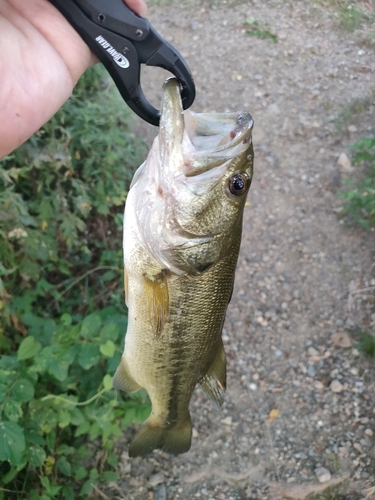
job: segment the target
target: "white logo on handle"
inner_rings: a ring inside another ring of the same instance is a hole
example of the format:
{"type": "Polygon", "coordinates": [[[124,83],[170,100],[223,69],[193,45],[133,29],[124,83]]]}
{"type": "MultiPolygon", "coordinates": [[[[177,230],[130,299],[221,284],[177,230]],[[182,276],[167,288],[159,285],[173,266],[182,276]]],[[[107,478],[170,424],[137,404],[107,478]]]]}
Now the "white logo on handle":
{"type": "Polygon", "coordinates": [[[115,63],[122,68],[128,68],[130,65],[129,60],[122,54],[115,50],[111,44],[105,40],[102,36],[98,36],[95,40],[96,40],[98,44],[102,46],[112,57],[115,63]]]}

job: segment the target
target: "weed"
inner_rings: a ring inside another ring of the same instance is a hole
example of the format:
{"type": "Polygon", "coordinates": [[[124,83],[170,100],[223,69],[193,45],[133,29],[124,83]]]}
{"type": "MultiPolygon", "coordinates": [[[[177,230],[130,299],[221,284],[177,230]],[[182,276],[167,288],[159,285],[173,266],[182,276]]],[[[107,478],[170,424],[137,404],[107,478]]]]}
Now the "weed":
{"type": "Polygon", "coordinates": [[[354,164],[365,163],[368,168],[368,173],[366,178],[362,181],[353,189],[339,192],[339,194],[345,201],[343,212],[349,215],[350,219],[354,222],[359,224],[364,227],[367,228],[375,224],[375,136],[367,138],[362,138],[350,147],[355,153],[354,160],[354,164]]]}
{"type": "Polygon", "coordinates": [[[363,10],[354,6],[350,4],[350,5],[340,7],[338,14],[339,22],[342,29],[348,32],[352,32],[359,28],[360,25],[365,16],[363,10]]]}
{"type": "Polygon", "coordinates": [[[91,68],[80,81],[71,100],[34,137],[0,163],[0,485],[0,499],[15,500],[26,498],[36,500],[87,498],[99,482],[114,480],[117,457],[113,446],[124,428],[147,417],[151,407],[144,393],[132,398],[124,398],[112,389],[112,376],[120,359],[127,318],[123,297],[122,271],[122,212],[130,180],[145,151],[144,144],[130,132],[129,117],[115,88],[107,83],[100,68],[91,68]]]}
{"type": "MultiPolygon", "coordinates": [[[[356,117],[357,117],[369,109],[375,97],[375,88],[372,88],[369,95],[359,98],[354,99],[349,103],[343,107],[342,111],[340,112],[335,120],[335,124],[338,131],[342,133],[342,132],[346,131],[348,126],[353,123],[356,117]]],[[[327,107],[329,108],[329,104],[327,107]]]]}
{"type": "Polygon", "coordinates": [[[365,330],[361,330],[357,332],[356,331],[356,335],[359,339],[359,343],[357,347],[358,349],[359,350],[370,356],[375,358],[375,336],[373,335],[369,332],[365,330]]]}
{"type": "Polygon", "coordinates": [[[245,23],[245,27],[249,28],[246,31],[246,35],[256,37],[260,39],[270,39],[273,43],[277,43],[278,39],[276,35],[275,35],[267,29],[259,25],[258,21],[255,20],[255,18],[249,18],[245,23]]]}

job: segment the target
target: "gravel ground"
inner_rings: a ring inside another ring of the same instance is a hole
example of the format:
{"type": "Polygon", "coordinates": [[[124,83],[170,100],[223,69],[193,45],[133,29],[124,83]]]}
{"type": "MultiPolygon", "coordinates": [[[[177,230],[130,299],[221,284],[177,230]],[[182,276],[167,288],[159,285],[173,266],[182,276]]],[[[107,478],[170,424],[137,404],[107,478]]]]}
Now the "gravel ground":
{"type": "MultiPolygon", "coordinates": [[[[215,500],[303,498],[336,483],[346,495],[339,498],[368,499],[375,484],[375,363],[358,352],[352,332],[360,322],[375,323],[374,302],[364,288],[375,285],[375,233],[347,227],[338,213],[343,202],[336,195],[346,178],[361,176],[361,169],[350,165],[348,146],[364,135],[375,134],[375,51],[365,42],[367,31],[349,34],[338,29],[333,11],[325,10],[320,2],[254,1],[243,3],[182,3],[149,8],[149,19],[158,31],[181,51],[193,71],[197,87],[196,111],[250,111],[254,118],[255,174],[245,213],[243,240],[233,298],[228,310],[223,336],[228,359],[228,390],[222,411],[215,410],[198,387],[191,404],[194,433],[192,448],[188,453],[174,458],[158,451],[146,458],[129,459],[125,450],[138,425],[128,429],[119,445],[121,480],[107,493],[110,498],[133,500],[200,499],[215,500]],[[278,37],[278,42],[247,36],[245,22],[251,17],[278,37]]],[[[155,69],[144,72],[144,85],[156,104],[160,102],[162,80],[155,80],[155,69]]],[[[157,130],[138,122],[139,131],[151,141],[157,130]]]]}

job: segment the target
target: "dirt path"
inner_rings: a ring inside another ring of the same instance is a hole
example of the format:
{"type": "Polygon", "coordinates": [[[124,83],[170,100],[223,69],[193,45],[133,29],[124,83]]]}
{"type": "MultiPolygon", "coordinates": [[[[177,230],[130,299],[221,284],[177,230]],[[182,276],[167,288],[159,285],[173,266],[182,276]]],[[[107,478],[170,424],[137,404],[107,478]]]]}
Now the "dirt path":
{"type": "MultiPolygon", "coordinates": [[[[197,98],[193,108],[198,111],[250,111],[255,121],[254,141],[256,154],[255,174],[245,214],[243,242],[233,299],[228,311],[224,332],[224,340],[228,357],[228,388],[226,402],[221,412],[215,411],[198,388],[191,405],[194,428],[192,451],[179,457],[172,457],[156,452],[148,458],[131,460],[123,452],[121,470],[122,478],[113,489],[111,498],[165,500],[201,498],[215,500],[303,498],[332,483],[343,483],[339,488],[352,494],[341,498],[364,498],[362,491],[375,485],[375,368],[354,347],[356,343],[347,336],[360,318],[367,302],[355,302],[360,311],[352,316],[348,311],[348,299],[364,295],[356,292],[374,279],[375,233],[345,227],[337,213],[342,203],[335,194],[351,167],[337,165],[337,159],[359,136],[375,134],[375,52],[355,37],[336,29],[334,14],[309,1],[254,1],[243,3],[206,3],[151,7],[148,15],[152,23],[188,60],[197,84],[197,98]],[[245,35],[244,22],[251,17],[278,37],[278,43],[245,35]]],[[[161,82],[147,85],[156,102],[160,100],[161,82]]],[[[156,131],[139,123],[139,128],[150,140],[156,131]]],[[[124,445],[128,443],[135,429],[129,429],[125,434],[124,445]]]]}

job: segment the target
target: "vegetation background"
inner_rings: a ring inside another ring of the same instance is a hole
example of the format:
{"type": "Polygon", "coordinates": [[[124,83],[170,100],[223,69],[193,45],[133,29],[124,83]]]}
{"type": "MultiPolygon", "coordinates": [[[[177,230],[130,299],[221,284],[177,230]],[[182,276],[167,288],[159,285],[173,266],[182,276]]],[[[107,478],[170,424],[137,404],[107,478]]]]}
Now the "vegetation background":
{"type": "Polygon", "coordinates": [[[116,463],[115,440],[131,422],[144,420],[150,411],[145,394],[138,394],[133,398],[124,398],[112,389],[112,377],[120,359],[127,320],[123,289],[122,238],[123,209],[132,175],[145,155],[145,143],[132,133],[130,114],[102,68],[98,66],[91,69],[81,78],[72,97],[50,122],[25,144],[0,163],[0,498],[15,499],[87,498],[98,482],[114,480],[116,463]]]}

